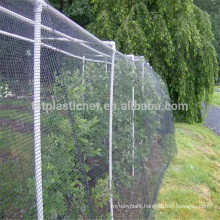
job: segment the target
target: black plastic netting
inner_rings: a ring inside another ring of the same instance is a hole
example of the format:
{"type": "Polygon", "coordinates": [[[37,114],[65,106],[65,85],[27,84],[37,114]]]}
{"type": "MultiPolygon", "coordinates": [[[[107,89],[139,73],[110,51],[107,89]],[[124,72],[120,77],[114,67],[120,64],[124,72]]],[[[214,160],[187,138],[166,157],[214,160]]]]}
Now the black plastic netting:
{"type": "Polygon", "coordinates": [[[160,77],[142,57],[124,55],[114,50],[113,42],[104,42],[96,38],[60,13],[47,3],[41,0],[36,1],[18,0],[0,0],[0,160],[0,219],[43,219],[106,219],[114,217],[116,219],[146,219],[153,216],[152,207],[157,201],[157,197],[164,173],[176,150],[173,122],[172,111],[164,107],[170,102],[166,86],[160,77]],[[40,54],[36,51],[39,47],[40,54]],[[37,75],[39,71],[39,81],[37,75]]]}

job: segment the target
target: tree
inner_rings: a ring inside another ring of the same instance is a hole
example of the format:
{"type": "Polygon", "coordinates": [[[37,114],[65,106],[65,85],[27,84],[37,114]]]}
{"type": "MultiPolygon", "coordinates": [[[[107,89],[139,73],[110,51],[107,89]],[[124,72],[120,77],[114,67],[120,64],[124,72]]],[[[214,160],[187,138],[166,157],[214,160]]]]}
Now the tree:
{"type": "Polygon", "coordinates": [[[209,104],[212,96],[214,85],[214,80],[213,75],[217,76],[218,71],[217,54],[212,44],[213,38],[211,27],[210,16],[205,12],[201,10],[193,4],[192,0],[185,0],[181,1],[175,0],[139,0],[135,1],[129,0],[92,0],[96,17],[94,21],[87,27],[90,31],[101,39],[110,40],[115,40],[119,50],[128,54],[132,53],[144,56],[167,83],[172,103],[188,103],[188,111],[175,111],[174,114],[176,121],[195,122],[202,122],[202,102],[209,104]]]}
{"type": "Polygon", "coordinates": [[[218,57],[218,62],[220,65],[220,1],[216,0],[209,1],[203,0],[194,0],[194,4],[195,4],[201,9],[205,11],[210,14],[211,19],[212,23],[212,30],[214,35],[214,39],[213,44],[216,50],[218,57]]]}
{"type": "Polygon", "coordinates": [[[90,5],[89,0],[66,0],[68,1],[62,0],[50,0],[50,3],[56,8],[62,12],[67,16],[69,17],[74,21],[84,27],[92,21],[93,17],[93,12],[91,4],[90,5]]]}

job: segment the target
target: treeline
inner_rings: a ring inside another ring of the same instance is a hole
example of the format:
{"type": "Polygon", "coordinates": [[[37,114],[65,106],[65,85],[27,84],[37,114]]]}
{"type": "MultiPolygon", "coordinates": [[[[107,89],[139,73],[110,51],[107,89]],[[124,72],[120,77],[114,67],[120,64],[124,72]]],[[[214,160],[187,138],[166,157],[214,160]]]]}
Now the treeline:
{"type": "MultiPolygon", "coordinates": [[[[218,62],[216,50],[220,54],[220,47],[214,37],[212,30],[211,18],[217,22],[218,14],[210,15],[196,6],[192,0],[110,0],[50,0],[51,3],[69,17],[101,39],[106,40],[115,40],[118,50],[127,54],[143,55],[153,67],[162,77],[167,84],[172,103],[187,103],[189,108],[188,111],[174,111],[175,120],[191,123],[196,122],[202,122],[202,103],[210,104],[213,92],[214,82],[218,77],[218,62]]],[[[205,9],[200,3],[203,1],[205,6],[205,0],[197,0],[196,4],[203,9],[205,9]]],[[[217,1],[211,1],[216,6],[209,6],[216,11],[217,1]]],[[[213,27],[213,33],[220,33],[219,29],[215,31],[213,27]]]]}

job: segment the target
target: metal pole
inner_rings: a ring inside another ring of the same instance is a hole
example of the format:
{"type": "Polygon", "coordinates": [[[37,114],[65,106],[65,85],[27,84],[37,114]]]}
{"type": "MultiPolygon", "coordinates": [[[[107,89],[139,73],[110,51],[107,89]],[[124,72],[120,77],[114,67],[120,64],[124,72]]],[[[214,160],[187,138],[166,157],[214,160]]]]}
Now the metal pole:
{"type": "MultiPolygon", "coordinates": [[[[85,56],[83,56],[83,60],[82,73],[82,85],[86,84],[85,83],[85,78],[84,80],[85,76],[84,78],[85,66],[85,56]]],[[[83,93],[82,98],[82,100],[85,100],[85,96],[83,93]]]]}
{"type": "Polygon", "coordinates": [[[113,51],[112,57],[111,72],[111,77],[110,94],[110,113],[109,118],[110,116],[109,123],[109,189],[111,193],[110,198],[110,205],[111,219],[114,219],[113,214],[113,200],[112,183],[112,139],[113,115],[113,101],[114,83],[114,77],[115,59],[115,51],[116,49],[115,42],[111,42],[113,51]]]}
{"type": "MultiPolygon", "coordinates": [[[[135,151],[135,118],[134,120],[135,114],[135,108],[134,110],[135,105],[134,107],[135,101],[135,90],[133,86],[132,89],[132,157],[133,161],[132,170],[132,175],[134,178],[135,169],[134,165],[135,151]]],[[[135,62],[134,55],[131,55],[133,62],[133,75],[134,73],[134,68],[135,62]]]]}
{"type": "Polygon", "coordinates": [[[108,62],[106,58],[105,65],[106,63],[105,67],[106,75],[108,75],[108,62]]]}
{"type": "Polygon", "coordinates": [[[84,86],[84,79],[85,65],[85,56],[83,56],[83,62],[82,75],[82,83],[84,86]]]}
{"type": "MultiPolygon", "coordinates": [[[[132,175],[134,178],[135,169],[134,164],[135,148],[135,118],[134,120],[135,112],[134,105],[135,101],[135,97],[134,96],[135,92],[134,89],[134,85],[132,88],[132,157],[133,161],[132,168],[132,175]]],[[[134,75],[135,71],[135,67],[134,69],[135,63],[135,58],[133,54],[129,55],[127,55],[127,57],[132,59],[133,63],[133,68],[132,70],[134,75]]],[[[134,84],[134,80],[132,83],[134,84]]]]}
{"type": "Polygon", "coordinates": [[[40,67],[41,45],[41,21],[42,9],[44,1],[38,0],[36,2],[35,9],[34,13],[35,13],[34,35],[34,90],[33,97],[34,107],[33,111],[34,115],[34,146],[35,174],[36,193],[37,211],[37,216],[38,220],[42,220],[43,218],[43,207],[42,186],[42,178],[41,157],[41,132],[40,111],[40,67]]]}
{"type": "Polygon", "coordinates": [[[134,105],[135,100],[134,95],[135,94],[134,87],[132,87],[132,156],[133,160],[132,171],[132,175],[134,178],[134,172],[135,172],[134,167],[134,163],[135,147],[135,127],[134,118],[135,114],[134,105]]]}
{"type": "MultiPolygon", "coordinates": [[[[83,57],[79,56],[73,54],[62,50],[57,48],[44,43],[41,43],[41,46],[53,50],[57,52],[59,52],[65,55],[79,59],[83,60],[83,57]]],[[[34,40],[14,34],[0,30],[0,34],[11,37],[25,41],[29,42],[34,43],[34,40]]],[[[87,61],[101,63],[105,63],[105,61],[101,60],[95,60],[86,58],[85,60],[87,61]]]]}
{"type": "Polygon", "coordinates": [[[144,81],[145,69],[144,62],[144,58],[143,56],[142,67],[142,93],[144,97],[144,81]]]}
{"type": "MultiPolygon", "coordinates": [[[[89,42],[77,39],[78,38],[74,38],[59,31],[53,29],[49,27],[42,24],[41,27],[43,29],[46,31],[50,32],[65,38],[76,43],[81,46],[104,56],[111,57],[107,54],[105,54],[85,44],[85,43],[89,43],[89,42]]],[[[18,14],[17,13],[5,8],[1,6],[0,7],[0,11],[1,11],[17,18],[23,21],[32,25],[35,25],[35,22],[28,18],[18,14]]],[[[44,0],[41,0],[43,2],[43,4],[47,5],[47,9],[54,11],[56,12],[60,19],[63,18],[69,20],[66,16],[59,12],[51,6],[50,5],[45,3],[44,0]]],[[[101,44],[101,41],[91,34],[72,21],[71,20],[72,27],[73,27],[77,26],[77,30],[80,32],[85,32],[93,38],[96,38],[101,44]]],[[[101,45],[104,47],[108,47],[108,45],[104,44],[101,45]]],[[[40,1],[40,0],[36,0],[36,1],[40,1]]],[[[108,49],[110,49],[109,47],[108,49]]]]}

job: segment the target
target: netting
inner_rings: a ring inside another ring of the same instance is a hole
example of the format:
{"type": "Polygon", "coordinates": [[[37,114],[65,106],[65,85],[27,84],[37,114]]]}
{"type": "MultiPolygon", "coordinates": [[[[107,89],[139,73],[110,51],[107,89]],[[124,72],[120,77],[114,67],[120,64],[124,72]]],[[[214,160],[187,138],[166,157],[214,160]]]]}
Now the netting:
{"type": "Polygon", "coordinates": [[[0,5],[0,146],[0,172],[1,178],[0,197],[0,218],[11,219],[31,219],[35,218],[58,219],[105,219],[109,218],[124,219],[148,218],[153,216],[151,206],[157,202],[157,195],[166,169],[176,150],[172,115],[172,111],[163,107],[170,101],[166,86],[160,77],[142,57],[124,55],[115,50],[115,43],[101,41],[54,9],[53,7],[41,0],[34,1],[20,0],[1,0],[0,5]]]}

